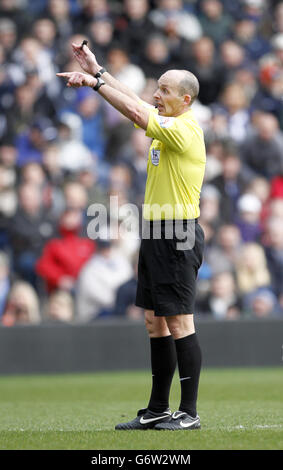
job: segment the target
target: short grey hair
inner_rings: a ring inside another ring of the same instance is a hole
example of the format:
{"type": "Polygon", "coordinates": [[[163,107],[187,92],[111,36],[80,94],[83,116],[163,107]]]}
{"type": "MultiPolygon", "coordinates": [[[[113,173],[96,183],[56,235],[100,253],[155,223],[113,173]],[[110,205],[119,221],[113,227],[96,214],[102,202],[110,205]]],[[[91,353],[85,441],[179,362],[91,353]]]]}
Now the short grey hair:
{"type": "Polygon", "coordinates": [[[199,93],[199,83],[197,77],[192,73],[186,70],[183,70],[184,77],[181,79],[178,86],[179,90],[179,95],[182,96],[186,94],[188,94],[191,96],[191,100],[190,104],[192,104],[197,97],[199,93]]]}

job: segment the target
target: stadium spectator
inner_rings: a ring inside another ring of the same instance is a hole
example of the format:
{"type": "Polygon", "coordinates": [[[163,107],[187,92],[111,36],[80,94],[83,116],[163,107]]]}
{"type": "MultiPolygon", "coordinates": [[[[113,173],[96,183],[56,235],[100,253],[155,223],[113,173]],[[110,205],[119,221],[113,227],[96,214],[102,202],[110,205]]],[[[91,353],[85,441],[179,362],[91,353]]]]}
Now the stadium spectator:
{"type": "Polygon", "coordinates": [[[257,68],[253,66],[243,66],[238,69],[234,74],[234,79],[242,88],[248,100],[251,105],[251,109],[253,109],[253,101],[259,88],[258,84],[257,75],[257,68]]]}
{"type": "Polygon", "coordinates": [[[248,128],[250,120],[250,104],[247,97],[244,92],[243,88],[236,82],[231,82],[225,86],[221,95],[220,103],[223,107],[224,110],[227,115],[227,121],[228,133],[233,140],[237,144],[241,144],[247,136],[248,128]]]}
{"type": "Polygon", "coordinates": [[[240,317],[242,305],[241,299],[237,293],[236,283],[233,275],[230,271],[223,272],[213,275],[211,282],[211,290],[207,296],[198,304],[198,310],[203,314],[207,314],[218,320],[224,319],[236,319],[240,317]]]}
{"type": "Polygon", "coordinates": [[[55,118],[55,105],[45,92],[43,85],[37,74],[32,73],[28,76],[26,81],[16,89],[14,99],[7,111],[7,135],[13,143],[17,146],[18,152],[22,152],[19,156],[19,161],[22,162],[27,159],[29,160],[33,159],[40,160],[41,156],[42,143],[55,137],[55,132],[53,121],[55,118]],[[41,134],[40,141],[38,135],[34,136],[32,132],[36,128],[41,134]],[[25,154],[30,152],[30,156],[25,154]]]}
{"type": "Polygon", "coordinates": [[[233,39],[239,43],[246,51],[250,59],[255,62],[270,51],[270,45],[268,41],[263,37],[261,35],[258,30],[258,23],[253,17],[246,15],[242,15],[235,23],[233,30],[233,39]]]}
{"type": "Polygon", "coordinates": [[[277,118],[280,124],[281,129],[283,129],[283,106],[281,96],[282,98],[283,71],[283,61],[282,57],[283,45],[283,32],[280,35],[276,37],[273,43],[273,48],[276,54],[268,54],[262,57],[259,64],[259,85],[258,90],[253,99],[252,104],[255,109],[268,113],[273,113],[277,118]]]}
{"type": "Polygon", "coordinates": [[[42,155],[48,141],[48,135],[50,131],[53,135],[56,131],[51,121],[47,118],[41,117],[32,123],[28,131],[24,131],[19,133],[15,140],[16,145],[18,154],[17,164],[20,166],[24,165],[29,162],[42,162],[42,155]]]}
{"type": "Polygon", "coordinates": [[[87,32],[87,34],[91,41],[96,52],[98,59],[101,63],[107,55],[112,43],[114,39],[114,27],[113,23],[111,19],[106,17],[101,17],[103,18],[98,18],[93,20],[89,25],[87,32]]]}
{"type": "Polygon", "coordinates": [[[260,218],[263,228],[266,220],[270,213],[270,205],[272,202],[270,195],[271,185],[269,181],[263,177],[255,177],[250,180],[246,187],[246,192],[254,195],[260,200],[261,204],[261,209],[260,218]]]}
{"type": "Polygon", "coordinates": [[[5,17],[1,15],[0,24],[0,42],[4,50],[5,56],[6,56],[8,61],[9,61],[17,40],[17,24],[13,21],[7,17],[5,17]]]}
{"type": "Polygon", "coordinates": [[[23,183],[33,184],[43,189],[45,182],[46,179],[44,171],[42,165],[36,162],[30,162],[21,167],[20,178],[20,182],[23,183]]]}
{"type": "Polygon", "coordinates": [[[216,177],[220,175],[222,171],[222,163],[224,159],[225,153],[225,144],[223,139],[211,138],[210,134],[207,138],[207,142],[206,146],[207,150],[207,158],[206,169],[205,173],[204,182],[210,184],[211,180],[216,177]]]}
{"type": "Polygon", "coordinates": [[[77,96],[77,113],[81,119],[82,133],[82,141],[91,152],[95,156],[99,159],[102,160],[105,154],[105,147],[106,149],[103,115],[103,110],[101,100],[91,90],[83,89],[78,91],[77,96]],[[92,132],[94,128],[96,132],[92,132]]]}
{"type": "Polygon", "coordinates": [[[56,219],[55,215],[56,213],[53,208],[53,199],[54,195],[52,186],[47,178],[43,165],[42,165],[37,162],[29,162],[22,166],[19,176],[20,184],[24,184],[33,185],[37,186],[41,191],[42,205],[43,209],[50,212],[50,213],[54,214],[54,219],[56,219]]]}
{"type": "Polygon", "coordinates": [[[282,68],[278,70],[269,69],[268,64],[267,66],[263,65],[260,72],[260,79],[259,88],[252,101],[252,105],[253,109],[267,113],[273,114],[277,119],[279,123],[281,129],[283,129],[283,107],[281,98],[282,92],[282,87],[283,79],[282,68]]]}
{"type": "Polygon", "coordinates": [[[34,184],[24,183],[18,188],[18,207],[14,216],[11,218],[8,229],[9,239],[9,244],[12,250],[12,261],[14,271],[25,280],[31,283],[34,287],[38,287],[36,271],[35,270],[35,264],[40,255],[45,242],[54,234],[55,226],[54,220],[43,210],[42,203],[42,194],[40,188],[34,184]]]}
{"type": "Polygon", "coordinates": [[[233,22],[231,16],[226,14],[223,8],[223,3],[219,0],[201,0],[201,10],[200,21],[202,28],[204,34],[212,39],[216,46],[219,46],[229,35],[233,22]]]}
{"type": "Polygon", "coordinates": [[[225,224],[220,227],[218,231],[214,237],[213,243],[208,245],[206,249],[204,258],[213,274],[220,272],[227,271],[233,272],[237,261],[242,242],[241,238],[241,234],[239,229],[236,225],[230,224],[225,224]]]}
{"type": "Polygon", "coordinates": [[[179,36],[184,38],[189,41],[194,41],[200,38],[202,31],[200,23],[197,17],[193,14],[184,9],[183,0],[157,0],[157,7],[149,13],[149,18],[157,28],[166,33],[168,26],[171,28],[171,23],[175,22],[175,27],[178,32],[179,36]]]}
{"type": "MultiPolygon", "coordinates": [[[[0,104],[3,109],[9,109],[10,104],[13,100],[13,96],[16,87],[22,84],[25,80],[25,75],[22,70],[19,66],[13,63],[8,61],[7,54],[4,49],[3,45],[0,41],[0,71],[1,69],[0,78],[0,104]]],[[[1,26],[1,19],[0,21],[0,28],[1,26]]]]}
{"type": "Polygon", "coordinates": [[[265,0],[243,0],[242,5],[242,9],[244,14],[251,17],[256,21],[260,23],[263,19],[263,15],[267,13],[266,8],[266,4],[265,0]]]}
{"type": "Polygon", "coordinates": [[[130,141],[127,142],[121,150],[120,154],[119,159],[126,164],[129,168],[131,172],[132,180],[132,186],[134,193],[134,201],[141,207],[143,202],[143,198],[145,186],[147,175],[146,169],[147,163],[144,156],[148,150],[150,142],[149,138],[145,136],[144,132],[138,129],[134,131],[133,130],[130,141]]]}
{"type": "MultiPolygon", "coordinates": [[[[112,165],[111,169],[109,171],[109,175],[108,190],[109,194],[113,195],[118,194],[117,195],[121,194],[126,203],[127,201],[133,200],[132,177],[130,170],[128,166],[122,163],[117,163],[116,165],[112,165]]],[[[119,201],[119,206],[121,203],[119,201]]]]}
{"type": "Polygon", "coordinates": [[[50,18],[54,24],[56,29],[56,43],[59,45],[63,43],[72,35],[73,31],[73,18],[70,11],[70,2],[67,0],[60,0],[59,2],[56,0],[48,0],[46,9],[42,14],[50,18]]]}
{"type": "Polygon", "coordinates": [[[261,202],[254,194],[247,193],[242,195],[239,199],[237,203],[237,210],[235,216],[235,223],[238,227],[241,233],[242,240],[246,242],[253,241],[259,241],[262,233],[261,214],[262,207],[261,202]]]}
{"type": "Polygon", "coordinates": [[[53,322],[58,323],[71,323],[74,319],[74,301],[73,297],[70,293],[65,290],[60,289],[52,292],[48,298],[45,306],[43,310],[43,321],[48,323],[53,322]]]}
{"type": "MultiPolygon", "coordinates": [[[[115,304],[116,293],[119,286],[132,277],[132,268],[130,263],[125,256],[113,249],[112,241],[107,238],[108,234],[105,238],[100,237],[96,240],[97,248],[97,253],[86,263],[81,272],[78,281],[76,293],[76,317],[79,322],[88,322],[102,316],[112,315],[115,304]]],[[[102,234],[102,229],[99,233],[102,234]]]]}
{"type": "Polygon", "coordinates": [[[70,180],[67,179],[63,186],[62,191],[64,209],[70,209],[81,212],[82,216],[82,227],[80,233],[81,235],[86,236],[87,224],[87,216],[86,218],[88,199],[88,192],[86,187],[80,182],[75,179],[74,180],[70,179],[70,180]]]}
{"type": "Polygon", "coordinates": [[[108,52],[106,60],[107,64],[107,68],[111,74],[118,80],[127,85],[131,87],[135,93],[140,94],[143,89],[145,85],[145,76],[143,71],[138,65],[130,63],[129,54],[126,48],[117,43],[112,45],[108,52]]]}
{"type": "Polygon", "coordinates": [[[217,57],[217,52],[214,44],[211,38],[204,36],[195,41],[192,47],[192,59],[189,58],[189,68],[198,78],[200,85],[199,101],[205,105],[209,105],[213,103],[217,100],[225,82],[225,72],[221,63],[217,57]]]}
{"type": "Polygon", "coordinates": [[[58,126],[58,134],[56,142],[58,146],[59,156],[58,154],[59,161],[59,165],[65,174],[70,174],[75,173],[83,168],[92,166],[94,158],[91,151],[82,141],[82,121],[78,114],[63,112],[60,118],[58,126]]]}
{"type": "Polygon", "coordinates": [[[279,174],[282,168],[283,154],[283,133],[279,129],[278,121],[274,115],[267,113],[259,113],[255,118],[253,122],[254,131],[247,135],[242,143],[241,152],[243,162],[252,175],[256,176],[257,175],[270,179],[279,174]]]}
{"type": "Polygon", "coordinates": [[[143,66],[143,70],[146,76],[151,78],[158,79],[160,75],[160,73],[165,72],[169,68],[173,68],[175,64],[172,59],[168,43],[168,39],[159,33],[154,33],[156,34],[151,34],[147,37],[146,42],[144,49],[143,66]]]}
{"type": "Polygon", "coordinates": [[[128,45],[130,54],[133,62],[139,64],[140,62],[139,52],[143,51],[145,38],[152,34],[155,28],[152,22],[149,18],[149,0],[123,0],[123,9],[121,13],[115,20],[115,30],[118,41],[124,45],[128,45]]]}
{"type": "Polygon", "coordinates": [[[271,286],[271,277],[267,266],[267,262],[264,251],[261,245],[252,242],[243,244],[240,249],[235,263],[237,283],[241,296],[254,293],[260,288],[266,287],[266,288],[271,286]]]}
{"type": "Polygon", "coordinates": [[[54,58],[56,47],[56,27],[52,20],[48,18],[43,18],[38,19],[33,26],[33,33],[37,40],[38,39],[43,47],[47,50],[49,54],[51,54],[52,59],[54,58]]]}
{"type": "Polygon", "coordinates": [[[15,50],[13,54],[13,58],[17,64],[21,66],[26,73],[35,71],[38,75],[42,83],[47,87],[53,89],[54,83],[56,87],[57,81],[58,80],[54,80],[55,70],[54,64],[52,62],[52,58],[49,52],[49,48],[47,51],[46,49],[39,40],[32,36],[27,36],[21,40],[18,47],[15,50]]]}
{"type": "Polygon", "coordinates": [[[58,289],[63,289],[70,292],[74,290],[76,281],[83,266],[93,254],[95,250],[95,245],[93,241],[82,237],[79,234],[82,227],[82,214],[79,210],[67,209],[61,216],[59,223],[59,237],[50,239],[45,245],[42,253],[36,264],[36,270],[38,274],[45,282],[48,293],[58,289]]]}
{"type": "Polygon", "coordinates": [[[235,73],[241,68],[245,67],[250,66],[250,61],[247,60],[245,51],[243,47],[235,41],[231,39],[226,39],[220,46],[219,50],[226,82],[229,82],[234,80],[235,73]]]}
{"type": "Polygon", "coordinates": [[[81,11],[79,11],[75,18],[74,23],[74,30],[80,33],[84,33],[89,25],[94,19],[107,18],[113,16],[111,11],[110,6],[107,0],[82,0],[82,6],[81,11]]]}
{"type": "Polygon", "coordinates": [[[100,178],[98,171],[96,166],[95,166],[88,168],[89,167],[84,168],[78,172],[77,178],[77,182],[81,184],[85,190],[87,194],[87,202],[86,207],[89,207],[91,204],[96,203],[102,204],[105,206],[107,206],[109,202],[108,198],[107,189],[107,182],[100,178]]]}
{"type": "Polygon", "coordinates": [[[210,184],[215,186],[221,194],[220,205],[220,211],[224,222],[233,222],[233,214],[235,213],[238,199],[246,188],[247,184],[246,178],[243,171],[240,158],[236,149],[228,148],[222,161],[222,173],[210,180],[210,184]]]}
{"type": "Polygon", "coordinates": [[[18,30],[21,35],[28,33],[30,30],[32,20],[32,16],[29,13],[25,8],[23,3],[16,0],[0,0],[0,18],[7,19],[11,21],[16,25],[18,30]]]}
{"type": "Polygon", "coordinates": [[[1,321],[2,325],[9,327],[16,325],[35,325],[41,323],[40,305],[38,296],[34,288],[27,282],[19,280],[13,283],[9,292],[7,302],[1,321]]]}
{"type": "Polygon", "coordinates": [[[86,210],[87,200],[88,202],[87,196],[87,192],[85,188],[82,184],[75,180],[74,181],[70,180],[65,183],[63,190],[66,208],[70,209],[79,210],[83,212],[86,210]]]}
{"type": "Polygon", "coordinates": [[[280,2],[275,6],[273,13],[274,14],[273,21],[273,27],[276,33],[283,33],[283,3],[282,1],[278,1],[280,2]]]}
{"type": "Polygon", "coordinates": [[[201,223],[206,223],[211,224],[216,229],[222,222],[222,215],[220,212],[220,197],[221,197],[220,193],[216,187],[210,184],[204,185],[201,193],[200,204],[200,219],[201,223]]]}
{"type": "Polygon", "coordinates": [[[58,142],[53,141],[53,142],[48,143],[43,151],[42,156],[42,165],[48,180],[52,185],[60,187],[64,179],[63,171],[60,165],[59,147],[58,142]]]}
{"type": "Polygon", "coordinates": [[[255,292],[249,295],[245,301],[244,304],[245,313],[249,315],[258,319],[265,318],[274,317],[278,317],[282,316],[282,311],[274,294],[271,289],[266,288],[262,288],[264,289],[259,289],[255,292]]]}
{"type": "Polygon", "coordinates": [[[16,163],[17,156],[17,152],[16,148],[11,141],[7,140],[8,141],[3,141],[1,145],[0,146],[0,160],[1,164],[7,168],[8,168],[12,169],[15,173],[17,172],[16,163]]]}

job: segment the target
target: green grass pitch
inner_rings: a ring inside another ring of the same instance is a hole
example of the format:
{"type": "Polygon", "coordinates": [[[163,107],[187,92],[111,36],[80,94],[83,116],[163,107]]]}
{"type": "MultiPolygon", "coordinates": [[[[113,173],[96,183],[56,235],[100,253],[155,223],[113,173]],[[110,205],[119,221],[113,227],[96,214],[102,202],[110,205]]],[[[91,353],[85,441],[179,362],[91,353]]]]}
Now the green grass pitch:
{"type": "MultiPolygon", "coordinates": [[[[44,375],[0,377],[0,449],[56,449],[79,450],[83,449],[100,450],[120,449],[139,450],[172,450],[219,449],[234,450],[251,449],[274,450],[283,449],[283,368],[204,369],[201,375],[198,412],[201,418],[202,429],[193,431],[115,431],[114,427],[116,423],[133,418],[139,408],[146,406],[150,390],[151,380],[150,371],[81,374],[44,375]]],[[[179,386],[177,372],[173,382],[170,405],[173,410],[177,409],[179,401],[179,386]]]]}

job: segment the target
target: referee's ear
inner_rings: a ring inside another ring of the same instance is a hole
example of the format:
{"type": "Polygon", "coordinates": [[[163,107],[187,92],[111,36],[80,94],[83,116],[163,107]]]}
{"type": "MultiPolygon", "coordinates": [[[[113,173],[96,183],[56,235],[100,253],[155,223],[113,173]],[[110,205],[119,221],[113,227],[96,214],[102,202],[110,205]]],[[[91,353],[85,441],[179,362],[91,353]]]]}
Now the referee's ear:
{"type": "Polygon", "coordinates": [[[184,97],[184,103],[187,107],[188,106],[190,105],[192,100],[191,95],[187,94],[185,94],[184,97]]]}

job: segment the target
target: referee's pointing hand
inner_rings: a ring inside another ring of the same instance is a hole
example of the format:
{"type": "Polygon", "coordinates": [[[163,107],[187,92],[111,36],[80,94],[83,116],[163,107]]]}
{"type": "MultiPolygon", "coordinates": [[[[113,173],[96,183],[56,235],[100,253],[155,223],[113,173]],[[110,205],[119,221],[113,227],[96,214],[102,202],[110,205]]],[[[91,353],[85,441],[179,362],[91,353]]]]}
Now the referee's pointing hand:
{"type": "Polygon", "coordinates": [[[57,73],[56,75],[67,79],[67,86],[69,87],[73,87],[78,88],[84,86],[94,87],[95,86],[97,82],[96,78],[95,78],[90,75],[84,73],[78,72],[64,72],[62,73],[57,73]]]}

